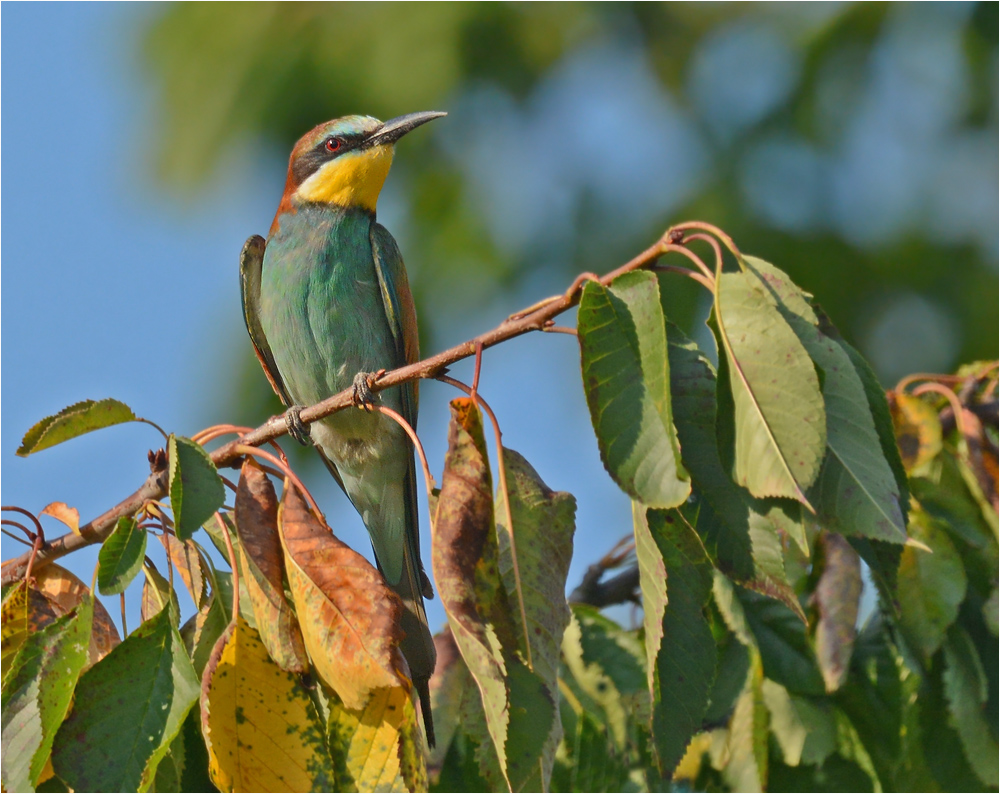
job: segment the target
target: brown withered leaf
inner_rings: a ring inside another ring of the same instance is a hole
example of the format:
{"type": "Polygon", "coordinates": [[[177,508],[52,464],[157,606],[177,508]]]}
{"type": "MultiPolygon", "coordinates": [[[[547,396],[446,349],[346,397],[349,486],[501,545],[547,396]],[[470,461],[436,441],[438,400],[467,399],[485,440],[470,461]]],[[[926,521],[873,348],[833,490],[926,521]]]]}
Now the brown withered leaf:
{"type": "Polygon", "coordinates": [[[312,514],[296,489],[286,484],[278,513],[278,524],[290,587],[305,645],[317,675],[339,695],[348,709],[363,709],[372,690],[378,687],[408,686],[408,680],[401,674],[408,669],[398,646],[403,636],[400,623],[403,605],[385,583],[381,575],[367,560],[344,544],[312,514]]]}
{"type": "Polygon", "coordinates": [[[961,426],[967,450],[968,464],[985,498],[996,512],[998,508],[997,470],[997,462],[988,446],[983,443],[986,437],[982,423],[977,415],[967,408],[963,407],[961,426]]]}
{"type": "Polygon", "coordinates": [[[931,460],[940,452],[942,444],[942,431],[937,413],[929,403],[919,398],[904,392],[889,392],[887,395],[898,446],[905,469],[909,473],[931,460]]]}
{"type": "MultiPolygon", "coordinates": [[[[86,596],[91,594],[90,588],[71,572],[54,563],[50,563],[34,574],[37,587],[54,605],[58,615],[62,616],[78,606],[86,596]]],[[[118,630],[106,609],[100,600],[95,598],[89,653],[88,668],[102,659],[121,642],[118,630]]]]}
{"type": "Polygon", "coordinates": [[[845,538],[832,532],[823,532],[819,540],[823,553],[823,568],[813,598],[819,613],[815,634],[816,657],[824,679],[827,692],[835,692],[844,681],[848,672],[856,634],[856,624],[862,587],[860,559],[857,553],[845,538]]]}
{"type": "Polygon", "coordinates": [[[480,413],[470,399],[452,400],[448,450],[432,532],[432,562],[436,582],[457,646],[480,696],[464,700],[463,728],[480,743],[480,769],[493,786],[505,786],[512,790],[541,790],[539,759],[555,713],[553,704],[541,678],[524,663],[508,597],[499,570],[499,550],[495,524],[491,480],[480,413]]]}
{"type": "Polygon", "coordinates": [[[242,468],[235,501],[235,518],[240,545],[244,553],[240,555],[240,569],[252,603],[256,625],[272,659],[284,670],[301,673],[309,670],[309,663],[298,622],[294,612],[285,597],[283,581],[284,575],[284,561],[278,530],[278,501],[271,481],[253,458],[248,457],[242,468]]]}
{"type": "Polygon", "coordinates": [[[58,520],[64,524],[76,535],[80,535],[79,524],[79,511],[75,508],[69,507],[65,502],[53,502],[43,508],[40,514],[50,516],[58,520]]]}
{"type": "Polygon", "coordinates": [[[159,537],[175,570],[179,573],[196,607],[201,609],[206,594],[205,579],[202,566],[203,562],[195,542],[190,539],[183,541],[179,540],[173,535],[165,533],[159,537]]]}

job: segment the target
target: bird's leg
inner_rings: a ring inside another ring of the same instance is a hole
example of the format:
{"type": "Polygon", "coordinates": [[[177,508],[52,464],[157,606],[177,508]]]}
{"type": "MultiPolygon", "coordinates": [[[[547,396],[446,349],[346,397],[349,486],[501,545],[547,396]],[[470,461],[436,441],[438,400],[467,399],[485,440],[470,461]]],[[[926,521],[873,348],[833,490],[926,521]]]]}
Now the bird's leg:
{"type": "Polygon", "coordinates": [[[376,372],[358,372],[353,379],[353,401],[356,406],[368,411],[372,411],[375,401],[375,395],[372,390],[375,383],[386,373],[386,369],[381,369],[376,372]]]}
{"type": "Polygon", "coordinates": [[[303,446],[308,446],[311,442],[309,426],[302,422],[300,415],[305,406],[301,405],[293,405],[287,409],[284,415],[287,430],[290,436],[303,446]]]}

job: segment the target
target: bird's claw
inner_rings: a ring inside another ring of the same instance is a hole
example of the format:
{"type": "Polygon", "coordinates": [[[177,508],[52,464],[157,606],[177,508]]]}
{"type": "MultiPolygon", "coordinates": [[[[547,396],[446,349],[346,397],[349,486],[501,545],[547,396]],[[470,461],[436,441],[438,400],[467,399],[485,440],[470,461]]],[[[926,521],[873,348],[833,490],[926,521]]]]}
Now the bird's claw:
{"type": "Polygon", "coordinates": [[[301,413],[305,406],[299,405],[293,405],[285,412],[284,416],[287,430],[290,436],[303,446],[308,446],[311,442],[309,426],[304,423],[301,419],[301,413]]]}
{"type": "Polygon", "coordinates": [[[360,372],[356,374],[353,380],[353,399],[354,405],[368,411],[372,411],[375,403],[375,395],[372,388],[377,381],[385,374],[386,370],[382,369],[376,372],[360,372]]]}

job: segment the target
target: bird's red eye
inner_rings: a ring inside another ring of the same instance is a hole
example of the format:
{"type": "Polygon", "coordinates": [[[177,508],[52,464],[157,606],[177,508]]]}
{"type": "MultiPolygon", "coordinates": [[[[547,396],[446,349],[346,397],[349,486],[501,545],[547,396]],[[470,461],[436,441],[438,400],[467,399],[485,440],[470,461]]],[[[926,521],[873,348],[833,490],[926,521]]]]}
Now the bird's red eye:
{"type": "Polygon", "coordinates": [[[342,144],[340,140],[336,138],[330,138],[325,141],[325,146],[328,152],[335,152],[339,150],[342,144]]]}

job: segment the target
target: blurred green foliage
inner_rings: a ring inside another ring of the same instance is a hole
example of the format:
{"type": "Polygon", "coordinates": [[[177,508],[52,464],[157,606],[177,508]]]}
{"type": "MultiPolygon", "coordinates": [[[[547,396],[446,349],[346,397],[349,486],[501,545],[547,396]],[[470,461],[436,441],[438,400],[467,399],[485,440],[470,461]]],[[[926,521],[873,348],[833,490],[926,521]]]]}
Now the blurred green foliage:
{"type": "MultiPolygon", "coordinates": [[[[328,118],[357,111],[385,118],[416,110],[447,109],[450,119],[406,140],[383,202],[405,222],[392,224],[410,267],[426,351],[458,340],[442,333],[443,320],[467,324],[486,303],[508,295],[505,309],[555,291],[584,269],[605,272],[649,245],[672,222],[698,217],[721,226],[747,251],[780,263],[799,284],[812,291],[846,336],[860,346],[886,383],[916,369],[948,370],[958,362],[997,354],[997,4],[900,5],[379,3],[375,4],[184,3],[167,7],[150,23],[143,52],[159,91],[156,156],[161,177],[180,189],[199,189],[225,168],[255,168],[242,144],[262,141],[284,153],[305,130],[328,118]]],[[[692,286],[671,284],[665,306],[672,320],[688,329],[707,309],[692,286]]],[[[243,404],[240,418],[260,418],[260,409],[243,404]]],[[[246,377],[259,380],[248,352],[246,377]]]]}

